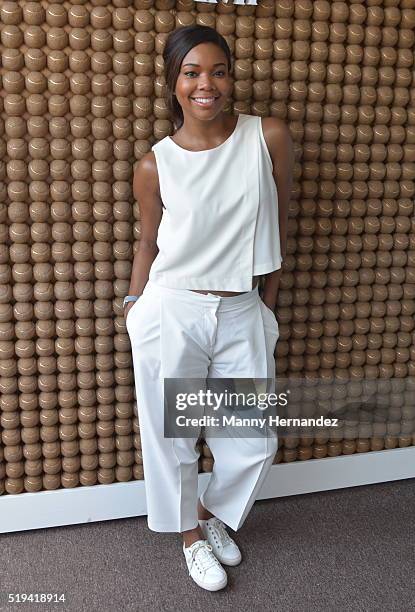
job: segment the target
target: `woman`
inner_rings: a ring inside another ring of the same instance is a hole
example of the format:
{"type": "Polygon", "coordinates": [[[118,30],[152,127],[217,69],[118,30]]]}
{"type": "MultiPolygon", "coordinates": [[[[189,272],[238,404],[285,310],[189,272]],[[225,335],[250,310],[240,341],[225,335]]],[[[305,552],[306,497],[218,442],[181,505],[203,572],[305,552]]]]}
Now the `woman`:
{"type": "Polygon", "coordinates": [[[241,115],[234,117],[223,112],[232,91],[231,56],[226,41],[212,28],[192,24],[174,31],[167,40],[163,55],[168,103],[177,129],[172,137],[163,138],[142,158],[135,171],[133,189],[140,208],[141,232],[139,248],[134,258],[130,288],[124,304],[127,327],[131,342],[142,448],[149,528],[160,532],[182,532],[183,550],[190,576],[200,587],[213,591],[227,586],[227,575],[222,565],[237,565],[241,560],[240,550],[225,529],[225,524],[236,530],[242,525],[270,468],[278,446],[276,435],[256,438],[204,436],[216,462],[207,488],[198,501],[197,494],[199,452],[195,449],[198,431],[193,437],[165,437],[163,384],[166,380],[181,379],[185,389],[187,379],[216,379],[252,377],[275,379],[274,347],[278,338],[278,324],[274,314],[282,261],[286,248],[286,233],[293,150],[288,128],[280,119],[241,115]],[[262,300],[258,291],[258,281],[265,276],[262,300]]]}

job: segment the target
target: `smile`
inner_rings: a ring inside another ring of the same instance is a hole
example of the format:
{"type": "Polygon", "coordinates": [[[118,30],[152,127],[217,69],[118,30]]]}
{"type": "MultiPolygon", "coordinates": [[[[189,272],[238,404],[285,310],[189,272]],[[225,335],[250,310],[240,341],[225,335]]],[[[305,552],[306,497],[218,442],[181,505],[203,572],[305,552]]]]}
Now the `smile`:
{"type": "Polygon", "coordinates": [[[191,98],[195,103],[201,106],[209,106],[213,105],[218,97],[198,97],[196,98],[191,98]]]}

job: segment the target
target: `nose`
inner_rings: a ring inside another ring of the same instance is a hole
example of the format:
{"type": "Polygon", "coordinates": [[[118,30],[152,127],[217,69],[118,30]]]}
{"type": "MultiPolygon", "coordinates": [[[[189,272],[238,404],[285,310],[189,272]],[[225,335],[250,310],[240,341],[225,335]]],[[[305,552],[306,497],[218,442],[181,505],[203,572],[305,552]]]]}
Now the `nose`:
{"type": "Polygon", "coordinates": [[[201,73],[198,80],[198,88],[201,89],[205,90],[209,90],[209,91],[213,89],[212,84],[210,80],[210,75],[201,73]]]}

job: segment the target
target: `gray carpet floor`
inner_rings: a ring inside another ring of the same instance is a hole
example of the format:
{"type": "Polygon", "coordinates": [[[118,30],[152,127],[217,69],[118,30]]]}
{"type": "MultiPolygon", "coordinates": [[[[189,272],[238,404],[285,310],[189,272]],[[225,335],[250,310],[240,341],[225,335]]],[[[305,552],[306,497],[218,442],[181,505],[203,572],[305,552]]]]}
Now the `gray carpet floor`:
{"type": "Polygon", "coordinates": [[[188,575],[178,534],[162,534],[149,531],[144,517],[0,535],[1,565],[0,610],[12,610],[90,612],[147,611],[214,612],[218,611],[351,612],[407,612],[415,610],[415,479],[400,481],[256,502],[244,525],[236,535],[230,530],[241,548],[244,559],[240,566],[228,569],[228,586],[222,591],[210,593],[197,587],[188,575]],[[65,593],[66,604],[6,604],[6,595],[10,592],[40,592],[65,593]]]}

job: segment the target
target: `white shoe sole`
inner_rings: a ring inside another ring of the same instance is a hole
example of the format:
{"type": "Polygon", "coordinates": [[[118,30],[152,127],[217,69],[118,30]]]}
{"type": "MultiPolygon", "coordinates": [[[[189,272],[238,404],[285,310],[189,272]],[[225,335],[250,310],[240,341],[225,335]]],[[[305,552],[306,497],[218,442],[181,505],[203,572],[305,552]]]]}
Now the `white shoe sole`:
{"type": "Polygon", "coordinates": [[[229,566],[236,566],[238,565],[242,562],[242,558],[237,559],[233,560],[226,560],[222,558],[215,553],[215,555],[221,564],[229,566]]]}
{"type": "Polygon", "coordinates": [[[227,585],[228,580],[226,575],[224,579],[221,583],[211,584],[207,584],[200,581],[197,578],[190,575],[190,576],[198,586],[206,590],[213,592],[219,590],[223,588],[227,585]]]}

